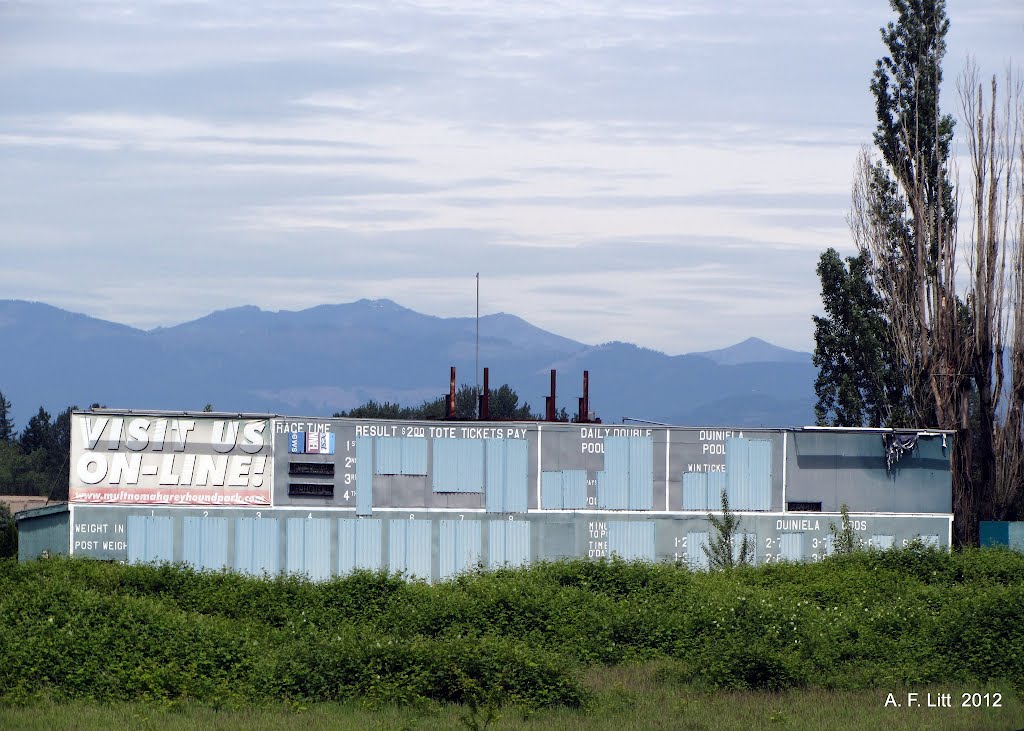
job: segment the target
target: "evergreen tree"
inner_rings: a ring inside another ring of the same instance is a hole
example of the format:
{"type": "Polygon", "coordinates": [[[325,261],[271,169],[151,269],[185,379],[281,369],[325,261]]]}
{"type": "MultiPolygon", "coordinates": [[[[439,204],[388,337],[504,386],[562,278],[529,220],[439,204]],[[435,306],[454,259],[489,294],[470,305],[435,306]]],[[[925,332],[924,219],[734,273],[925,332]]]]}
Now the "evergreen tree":
{"type": "Polygon", "coordinates": [[[12,442],[15,438],[14,424],[10,416],[11,403],[4,396],[2,391],[0,391],[0,442],[12,442]]]}
{"type": "Polygon", "coordinates": [[[22,450],[26,455],[41,449],[44,453],[53,445],[53,429],[50,414],[41,406],[38,412],[29,421],[20,436],[19,443],[22,450]]]}
{"type": "Polygon", "coordinates": [[[8,507],[5,503],[0,503],[0,559],[17,557],[18,541],[16,523],[8,507]]]}
{"type": "Polygon", "coordinates": [[[907,420],[906,392],[888,321],[884,315],[881,301],[869,280],[866,256],[848,257],[844,263],[837,250],[830,248],[821,255],[817,269],[825,312],[825,317],[815,316],[815,348],[813,363],[819,369],[814,388],[818,399],[815,409],[818,424],[833,426],[902,426],[907,420]]]}

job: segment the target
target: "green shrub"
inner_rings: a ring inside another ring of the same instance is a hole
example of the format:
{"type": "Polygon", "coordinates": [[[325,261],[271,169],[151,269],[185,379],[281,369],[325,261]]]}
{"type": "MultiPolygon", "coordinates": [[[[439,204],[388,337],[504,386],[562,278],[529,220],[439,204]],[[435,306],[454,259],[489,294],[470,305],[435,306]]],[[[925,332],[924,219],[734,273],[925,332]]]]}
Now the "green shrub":
{"type": "Polygon", "coordinates": [[[908,549],[852,552],[816,564],[740,567],[728,572],[694,573],[674,565],[620,561],[568,561],[473,573],[434,586],[380,573],[361,572],[319,584],[295,576],[259,579],[226,572],[200,572],[177,566],[132,566],[59,558],[23,564],[0,562],[0,701],[21,702],[40,696],[116,700],[193,698],[210,704],[359,699],[373,703],[461,702],[480,709],[495,703],[577,706],[588,701],[579,674],[589,666],[655,661],[666,678],[716,688],[781,689],[803,687],[851,689],[952,682],[968,685],[998,678],[1024,688],[1024,556],[998,548],[952,553],[915,546],[908,549]]]}

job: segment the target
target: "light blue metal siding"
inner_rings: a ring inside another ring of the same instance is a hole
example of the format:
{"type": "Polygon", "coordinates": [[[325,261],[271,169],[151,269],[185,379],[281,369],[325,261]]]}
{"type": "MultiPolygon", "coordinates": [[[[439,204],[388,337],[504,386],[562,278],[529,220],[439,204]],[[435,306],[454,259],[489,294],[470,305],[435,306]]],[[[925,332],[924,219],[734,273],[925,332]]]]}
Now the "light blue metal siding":
{"type": "Polygon", "coordinates": [[[493,439],[486,441],[486,474],[485,509],[489,512],[510,512],[523,513],[527,512],[529,467],[528,462],[528,445],[525,439],[493,439]]]}
{"type": "Polygon", "coordinates": [[[707,502],[708,494],[708,477],[707,473],[698,473],[691,472],[682,474],[682,510],[696,510],[705,511],[709,509],[707,502]]]}
{"type": "Polygon", "coordinates": [[[427,474],[427,441],[423,438],[405,438],[402,449],[401,464],[401,474],[405,475],[424,476],[427,474]]]}
{"type": "Polygon", "coordinates": [[[240,572],[260,576],[265,574],[276,575],[280,572],[279,557],[279,533],[278,518],[238,518],[235,522],[235,557],[234,568],[240,572]]]}
{"type": "Polygon", "coordinates": [[[397,437],[377,437],[374,442],[375,469],[373,474],[380,475],[397,475],[402,473],[402,455],[405,438],[397,437]]]}
{"type": "Polygon", "coordinates": [[[653,506],[653,437],[632,437],[628,438],[629,446],[629,470],[628,507],[633,510],[650,510],[653,506]]]}
{"type": "Polygon", "coordinates": [[[129,563],[141,563],[170,562],[174,560],[173,551],[173,525],[171,517],[138,516],[129,516],[127,523],[127,550],[129,563]]]}
{"type": "Polygon", "coordinates": [[[374,444],[375,456],[375,475],[427,475],[427,459],[426,440],[421,438],[401,437],[377,437],[374,444]]]}
{"type": "Polygon", "coordinates": [[[423,520],[391,520],[389,524],[389,573],[405,573],[412,576],[431,580],[431,558],[432,554],[431,535],[431,522],[423,520]]]}
{"type": "Polygon", "coordinates": [[[461,492],[476,493],[483,492],[484,486],[483,451],[483,439],[433,439],[433,453],[432,488],[434,492],[461,492]]]}
{"type": "Polygon", "coordinates": [[[474,568],[482,561],[482,522],[477,520],[441,520],[439,524],[439,577],[442,581],[474,568]]]}
{"type": "Polygon", "coordinates": [[[490,569],[508,565],[513,567],[527,565],[530,559],[530,523],[525,521],[491,520],[488,523],[488,559],[487,564],[490,569]]]}
{"type": "Polygon", "coordinates": [[[891,535],[877,534],[871,535],[869,546],[871,547],[886,550],[893,547],[895,536],[891,535]]]}
{"type": "Polygon", "coordinates": [[[727,489],[727,478],[726,473],[719,471],[708,473],[707,486],[707,494],[706,498],[707,504],[707,509],[711,511],[717,511],[721,509],[721,499],[722,491],[727,489]]]}
{"type": "Polygon", "coordinates": [[[356,515],[372,515],[373,493],[373,462],[374,438],[364,436],[356,438],[356,515]]]}
{"type": "Polygon", "coordinates": [[[781,533],[779,536],[779,543],[781,560],[798,562],[804,560],[804,542],[805,536],[803,532],[795,533],[781,533]]]}
{"type": "Polygon", "coordinates": [[[624,510],[629,508],[629,468],[630,446],[628,437],[613,437],[609,436],[604,439],[604,470],[598,473],[597,484],[597,497],[598,507],[603,509],[624,510]]]}
{"type": "Polygon", "coordinates": [[[1007,529],[1007,545],[1016,550],[1024,550],[1024,522],[1019,521],[1015,521],[1010,523],[1007,529]]]}
{"type": "Polygon", "coordinates": [[[288,572],[305,574],[314,581],[328,580],[331,576],[331,561],[330,520],[326,518],[288,518],[286,525],[287,543],[286,564],[288,572]]]}
{"type": "Polygon", "coordinates": [[[640,559],[655,562],[655,523],[648,521],[608,521],[608,542],[610,554],[616,554],[622,558],[628,560],[640,559]]]}
{"type": "Polygon", "coordinates": [[[756,440],[741,438],[728,438],[726,442],[726,473],[730,508],[738,510],[770,510],[772,459],[771,444],[770,440],[756,440]]]}
{"type": "Polygon", "coordinates": [[[563,509],[564,505],[563,492],[563,473],[559,471],[546,471],[542,472],[541,483],[541,489],[542,493],[541,497],[543,509],[563,509]]]}
{"type": "Polygon", "coordinates": [[[585,470],[564,470],[562,474],[563,508],[568,509],[585,509],[587,505],[587,474],[585,470]]]}
{"type": "Polygon", "coordinates": [[[695,570],[703,570],[708,568],[709,564],[707,556],[703,548],[710,545],[710,532],[689,532],[687,535],[687,562],[690,567],[695,570]]]}
{"type": "Polygon", "coordinates": [[[771,509],[772,460],[772,443],[768,440],[758,439],[750,441],[748,452],[750,482],[749,486],[750,494],[750,509],[767,511],[771,509]]]}
{"type": "Polygon", "coordinates": [[[378,519],[338,519],[338,534],[339,574],[346,575],[357,569],[376,571],[384,568],[382,557],[382,521],[378,519]]]}
{"type": "Polygon", "coordinates": [[[182,553],[183,561],[200,570],[220,570],[228,566],[228,522],[226,518],[200,517],[184,517],[183,522],[183,542],[182,553]]]}

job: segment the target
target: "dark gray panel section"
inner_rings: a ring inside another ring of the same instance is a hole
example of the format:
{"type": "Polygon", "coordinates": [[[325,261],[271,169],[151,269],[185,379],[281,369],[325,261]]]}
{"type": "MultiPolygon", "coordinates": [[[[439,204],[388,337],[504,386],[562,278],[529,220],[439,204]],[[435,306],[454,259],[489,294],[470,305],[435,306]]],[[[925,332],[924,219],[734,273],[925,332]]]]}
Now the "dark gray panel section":
{"type": "Polygon", "coordinates": [[[808,431],[789,434],[792,448],[788,456],[787,501],[821,501],[823,511],[838,511],[844,503],[853,512],[952,513],[949,453],[953,436],[921,436],[913,452],[902,458],[890,471],[886,466],[886,458],[882,435],[877,433],[825,432],[808,431]]]}
{"type": "Polygon", "coordinates": [[[374,501],[374,482],[372,465],[374,444],[372,439],[368,437],[359,437],[355,440],[356,466],[356,513],[365,516],[371,515],[374,501]]]}

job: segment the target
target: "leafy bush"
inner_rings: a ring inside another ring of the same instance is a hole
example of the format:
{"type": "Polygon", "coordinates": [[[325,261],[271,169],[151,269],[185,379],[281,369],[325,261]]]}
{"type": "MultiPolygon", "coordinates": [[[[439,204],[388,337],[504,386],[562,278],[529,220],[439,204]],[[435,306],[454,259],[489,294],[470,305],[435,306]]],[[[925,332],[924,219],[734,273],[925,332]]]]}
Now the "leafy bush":
{"type": "Polygon", "coordinates": [[[16,523],[10,510],[7,504],[0,502],[0,560],[7,558],[13,558],[17,556],[18,550],[18,539],[16,523]]]}
{"type": "Polygon", "coordinates": [[[76,559],[0,563],[0,699],[15,703],[38,697],[114,700],[194,698],[209,704],[358,699],[373,703],[462,702],[477,708],[497,702],[536,706],[585,704],[589,698],[580,678],[587,666],[656,661],[668,680],[718,688],[785,689],[811,686],[842,689],[889,687],[897,684],[1009,682],[1024,689],[1024,555],[999,548],[952,553],[916,546],[906,550],[858,551],[814,564],[740,567],[728,572],[694,573],[674,565],[620,561],[568,561],[465,575],[433,586],[381,573],[361,572],[319,584],[295,576],[263,579],[170,566],[126,566],[76,559]]]}

